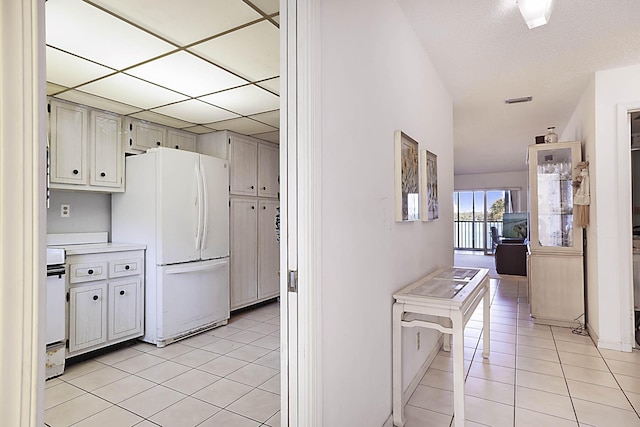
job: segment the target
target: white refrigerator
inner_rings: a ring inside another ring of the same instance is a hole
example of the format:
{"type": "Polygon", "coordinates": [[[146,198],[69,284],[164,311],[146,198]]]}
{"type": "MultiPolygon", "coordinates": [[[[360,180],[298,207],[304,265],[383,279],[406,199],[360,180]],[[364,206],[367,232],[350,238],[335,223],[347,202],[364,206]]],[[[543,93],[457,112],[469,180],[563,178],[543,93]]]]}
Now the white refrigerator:
{"type": "Polygon", "coordinates": [[[112,242],[146,243],[145,311],[144,340],[162,347],[175,341],[227,323],[229,318],[229,177],[227,161],[209,156],[167,148],[154,148],[145,153],[126,158],[126,171],[125,192],[112,194],[112,242]]]}

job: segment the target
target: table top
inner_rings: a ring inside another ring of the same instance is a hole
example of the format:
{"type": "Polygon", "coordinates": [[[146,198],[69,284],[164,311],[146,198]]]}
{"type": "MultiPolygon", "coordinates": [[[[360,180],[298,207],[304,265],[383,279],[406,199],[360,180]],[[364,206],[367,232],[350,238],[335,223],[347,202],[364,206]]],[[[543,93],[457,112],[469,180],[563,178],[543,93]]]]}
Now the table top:
{"type": "Polygon", "coordinates": [[[432,303],[441,303],[457,305],[461,304],[475,292],[487,276],[489,269],[462,267],[457,267],[445,267],[435,271],[421,278],[394,294],[394,298],[399,302],[414,302],[418,303],[428,301],[432,303]]]}

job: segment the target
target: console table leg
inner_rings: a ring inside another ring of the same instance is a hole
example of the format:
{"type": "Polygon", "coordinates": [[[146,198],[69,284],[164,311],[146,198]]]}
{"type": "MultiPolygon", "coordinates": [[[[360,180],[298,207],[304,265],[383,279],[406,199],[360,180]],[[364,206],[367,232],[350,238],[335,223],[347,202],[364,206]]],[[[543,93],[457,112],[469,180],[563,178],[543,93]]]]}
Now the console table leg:
{"type": "Polygon", "coordinates": [[[485,287],[485,293],[483,297],[483,350],[482,355],[484,359],[489,358],[490,350],[490,288],[488,279],[484,279],[487,280],[485,287]]]}
{"type": "Polygon", "coordinates": [[[393,360],[392,378],[393,384],[393,422],[394,426],[400,427],[404,426],[405,421],[404,417],[402,397],[403,392],[402,385],[402,315],[404,311],[404,304],[396,303],[393,306],[392,332],[393,350],[392,356],[393,360]]]}
{"type": "Polygon", "coordinates": [[[453,332],[453,377],[454,399],[454,413],[455,427],[464,427],[465,423],[465,417],[464,413],[465,407],[464,367],[464,322],[460,311],[452,314],[453,332]]]}

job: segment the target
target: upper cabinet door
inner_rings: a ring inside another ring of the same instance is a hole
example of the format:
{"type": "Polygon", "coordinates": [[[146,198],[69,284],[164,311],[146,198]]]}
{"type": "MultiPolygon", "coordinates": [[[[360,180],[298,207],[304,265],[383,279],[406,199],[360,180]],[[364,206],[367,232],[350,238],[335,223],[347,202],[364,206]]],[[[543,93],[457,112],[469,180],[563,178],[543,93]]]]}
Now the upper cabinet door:
{"type": "Polygon", "coordinates": [[[258,145],[256,141],[235,136],[231,138],[231,146],[230,150],[231,158],[230,185],[230,193],[238,195],[257,196],[257,159],[258,145]]]}
{"type": "Polygon", "coordinates": [[[126,123],[126,130],[128,137],[125,143],[127,153],[128,152],[144,152],[148,149],[164,146],[167,138],[166,133],[166,129],[160,126],[145,122],[129,119],[126,123]]]}
{"type": "Polygon", "coordinates": [[[50,124],[50,179],[51,183],[74,184],[83,185],[87,183],[88,174],[86,164],[87,134],[87,109],[69,104],[51,101],[50,124]]]}
{"type": "Polygon", "coordinates": [[[121,118],[115,115],[91,110],[90,115],[89,137],[91,156],[91,175],[90,184],[95,186],[116,187],[114,188],[122,187],[123,182],[122,177],[123,155],[121,133],[121,118]]]}
{"type": "Polygon", "coordinates": [[[278,198],[279,194],[279,150],[277,146],[274,146],[260,143],[258,147],[258,196],[278,198]]]}
{"type": "Polygon", "coordinates": [[[171,148],[189,151],[196,152],[196,135],[187,132],[176,130],[168,130],[168,140],[165,146],[171,148]]]}

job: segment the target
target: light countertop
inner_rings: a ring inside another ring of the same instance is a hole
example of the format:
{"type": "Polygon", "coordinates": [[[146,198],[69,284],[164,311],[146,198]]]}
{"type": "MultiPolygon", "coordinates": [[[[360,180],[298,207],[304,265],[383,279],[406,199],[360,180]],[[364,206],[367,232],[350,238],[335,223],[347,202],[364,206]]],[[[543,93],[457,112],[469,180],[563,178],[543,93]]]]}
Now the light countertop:
{"type": "Polygon", "coordinates": [[[48,247],[57,248],[61,248],[65,250],[66,256],[111,252],[127,251],[134,250],[142,250],[146,249],[146,245],[133,243],[122,243],[108,242],[106,243],[74,244],[68,245],[53,245],[48,247]]]}

